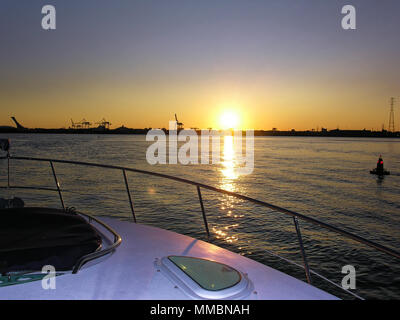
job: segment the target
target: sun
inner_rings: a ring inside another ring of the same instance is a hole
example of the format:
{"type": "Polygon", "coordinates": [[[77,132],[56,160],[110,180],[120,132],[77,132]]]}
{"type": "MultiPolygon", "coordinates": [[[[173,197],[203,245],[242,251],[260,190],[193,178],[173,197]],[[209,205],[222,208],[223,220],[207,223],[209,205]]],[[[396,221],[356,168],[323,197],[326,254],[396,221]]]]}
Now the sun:
{"type": "Polygon", "coordinates": [[[238,126],[240,121],[238,114],[236,112],[229,110],[224,112],[223,112],[220,117],[220,121],[219,121],[221,129],[237,129],[238,126]]]}

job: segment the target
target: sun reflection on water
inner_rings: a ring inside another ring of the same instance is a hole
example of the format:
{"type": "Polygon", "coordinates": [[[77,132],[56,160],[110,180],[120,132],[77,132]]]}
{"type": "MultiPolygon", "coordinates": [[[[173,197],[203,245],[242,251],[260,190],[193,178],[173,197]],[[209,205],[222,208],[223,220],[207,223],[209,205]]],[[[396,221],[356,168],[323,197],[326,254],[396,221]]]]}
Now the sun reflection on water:
{"type": "MultiPolygon", "coordinates": [[[[220,201],[221,203],[220,209],[222,213],[220,223],[212,228],[216,238],[224,241],[228,243],[232,243],[239,240],[238,236],[234,233],[235,229],[239,227],[238,219],[244,217],[244,215],[237,212],[236,205],[240,203],[241,200],[225,195],[221,195],[220,201]]],[[[220,173],[220,188],[233,192],[238,192],[237,180],[239,176],[236,171],[237,163],[235,156],[235,150],[234,139],[232,135],[224,136],[223,145],[223,152],[220,173]]]]}
{"type": "Polygon", "coordinates": [[[235,191],[234,185],[231,180],[235,180],[239,177],[235,171],[235,164],[236,166],[235,156],[234,143],[233,136],[224,136],[223,153],[223,159],[222,164],[223,168],[221,170],[223,177],[223,183],[222,187],[226,190],[231,191],[235,191]]]}

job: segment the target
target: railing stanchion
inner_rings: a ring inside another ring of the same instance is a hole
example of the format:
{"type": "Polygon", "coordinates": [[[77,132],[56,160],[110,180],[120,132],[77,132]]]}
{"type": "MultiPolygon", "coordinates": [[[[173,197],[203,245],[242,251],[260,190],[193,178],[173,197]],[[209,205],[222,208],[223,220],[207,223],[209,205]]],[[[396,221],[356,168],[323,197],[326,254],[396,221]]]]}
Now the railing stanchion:
{"type": "Polygon", "coordinates": [[[59,194],[60,200],[63,208],[65,211],[65,207],[61,191],[60,187],[55,171],[54,166],[52,161],[49,161],[51,166],[52,171],[54,179],[56,184],[57,190],[59,194]]]}
{"type": "Polygon", "coordinates": [[[129,200],[130,205],[133,218],[133,219],[136,224],[136,219],[134,209],[132,200],[130,192],[127,178],[126,173],[126,172],[123,168],[123,174],[126,188],[129,200]]]}
{"type": "Polygon", "coordinates": [[[203,218],[207,234],[208,239],[210,239],[210,235],[209,231],[208,224],[207,220],[203,203],[200,187],[197,184],[197,190],[199,198],[199,200],[201,207],[203,218]]]}
{"type": "Polygon", "coordinates": [[[293,217],[295,227],[297,234],[300,247],[305,271],[307,280],[308,283],[311,284],[311,279],[309,267],[303,244],[300,228],[297,217],[293,217]]]}
{"type": "Polygon", "coordinates": [[[7,170],[7,174],[8,178],[7,187],[10,188],[10,154],[8,150],[7,155],[7,166],[8,166],[7,170]]]}

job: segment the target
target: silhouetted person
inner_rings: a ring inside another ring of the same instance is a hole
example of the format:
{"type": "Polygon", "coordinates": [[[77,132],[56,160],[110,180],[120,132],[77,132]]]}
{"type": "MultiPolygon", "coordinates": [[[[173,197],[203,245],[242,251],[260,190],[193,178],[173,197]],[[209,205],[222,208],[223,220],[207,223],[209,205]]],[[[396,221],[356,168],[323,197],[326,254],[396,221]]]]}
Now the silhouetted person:
{"type": "Polygon", "coordinates": [[[378,175],[383,175],[384,171],[384,167],[383,162],[381,154],[379,158],[380,159],[378,159],[376,171],[378,175]]]}

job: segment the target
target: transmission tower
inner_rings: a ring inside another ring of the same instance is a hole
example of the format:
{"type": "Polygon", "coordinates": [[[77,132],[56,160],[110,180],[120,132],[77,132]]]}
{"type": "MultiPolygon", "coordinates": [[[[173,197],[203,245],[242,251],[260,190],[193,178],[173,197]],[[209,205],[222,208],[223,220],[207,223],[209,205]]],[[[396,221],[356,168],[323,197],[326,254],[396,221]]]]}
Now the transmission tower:
{"type": "Polygon", "coordinates": [[[395,132],[394,117],[394,98],[392,97],[390,101],[391,106],[390,110],[389,125],[388,131],[391,132],[395,132]]]}

